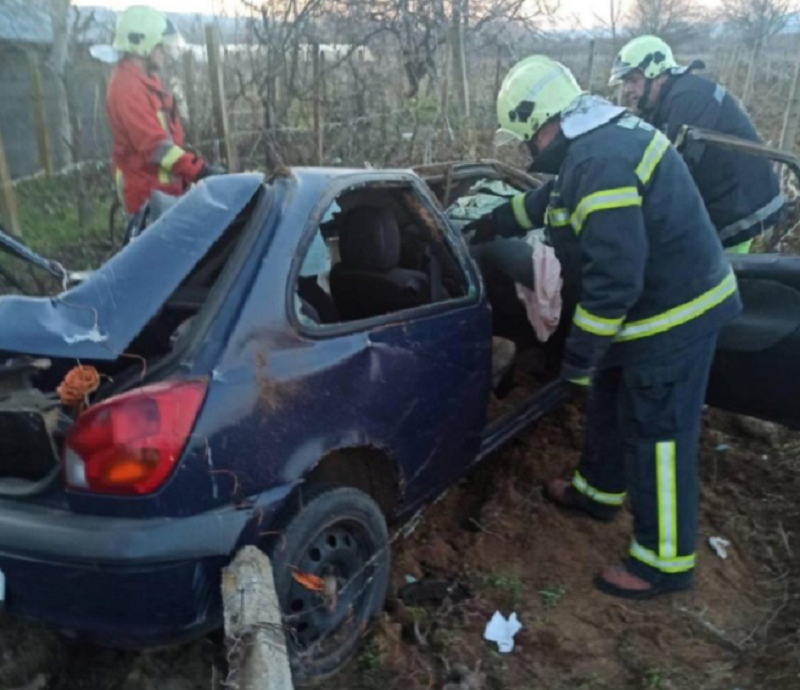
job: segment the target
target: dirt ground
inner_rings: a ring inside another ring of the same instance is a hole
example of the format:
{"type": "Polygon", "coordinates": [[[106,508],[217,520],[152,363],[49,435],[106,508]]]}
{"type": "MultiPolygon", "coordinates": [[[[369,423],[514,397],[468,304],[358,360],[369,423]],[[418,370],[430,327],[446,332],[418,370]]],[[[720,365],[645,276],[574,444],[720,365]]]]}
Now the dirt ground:
{"type": "MultiPolygon", "coordinates": [[[[423,521],[395,550],[392,587],[386,612],[352,666],[324,685],[324,690],[656,690],[779,690],[800,688],[800,542],[800,510],[796,498],[800,484],[800,437],[757,425],[742,426],[736,419],[713,411],[707,414],[702,453],[702,513],[697,584],[692,592],[646,603],[622,602],[595,592],[590,581],[595,570],[623,555],[631,523],[627,514],[610,526],[563,515],[541,498],[541,480],[570,470],[579,455],[583,415],[571,405],[533,430],[488,462],[426,511],[423,521]],[[523,626],[512,654],[501,654],[482,638],[483,628],[494,611],[517,612],[523,626]],[[403,603],[396,594],[411,578],[445,580],[453,595],[443,600],[403,603]],[[710,536],[722,536],[732,543],[728,560],[721,560],[707,545],[710,536]]],[[[65,641],[35,626],[9,619],[0,622],[0,690],[184,690],[211,687],[215,642],[208,639],[180,649],[143,654],[109,651],[65,641]]]]}
{"type": "Polygon", "coordinates": [[[463,584],[470,595],[460,602],[446,601],[435,607],[408,607],[396,600],[352,672],[325,685],[328,690],[362,689],[442,688],[449,675],[455,681],[448,690],[506,689],[521,690],[732,690],[800,688],[797,543],[800,514],[796,505],[798,438],[751,424],[745,433],[734,418],[710,412],[702,452],[702,508],[698,574],[695,591],[648,603],[621,602],[594,591],[590,578],[602,565],[623,555],[630,528],[629,516],[610,526],[564,515],[542,499],[541,480],[568,471],[579,457],[582,417],[572,406],[525,437],[454,490],[428,512],[425,523],[397,552],[394,569],[395,590],[404,584],[406,576],[443,578],[463,584]],[[512,654],[502,655],[481,639],[484,625],[494,611],[517,612],[523,626],[512,654]],[[728,560],[721,560],[707,545],[710,536],[722,536],[732,543],[728,560]]]}

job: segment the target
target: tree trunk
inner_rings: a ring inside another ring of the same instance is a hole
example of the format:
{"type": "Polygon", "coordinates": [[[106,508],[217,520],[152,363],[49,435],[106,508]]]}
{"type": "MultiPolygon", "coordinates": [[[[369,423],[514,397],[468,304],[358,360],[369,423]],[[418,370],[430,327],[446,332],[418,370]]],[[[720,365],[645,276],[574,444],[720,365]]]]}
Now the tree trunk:
{"type": "Polygon", "coordinates": [[[71,0],[50,0],[53,44],[49,65],[55,78],[55,93],[56,99],[55,122],[56,136],[54,144],[54,150],[59,166],[64,167],[73,162],[71,147],[72,143],[72,132],[67,85],[67,67],[69,52],[69,37],[68,14],[71,0]]]}
{"type": "Polygon", "coordinates": [[[476,144],[471,119],[470,97],[465,53],[463,20],[461,0],[457,0],[453,3],[452,40],[452,63],[454,71],[455,88],[458,95],[458,105],[461,115],[461,127],[466,136],[468,155],[471,159],[477,158],[476,144]]]}
{"type": "Polygon", "coordinates": [[[794,152],[798,123],[800,120],[800,59],[798,59],[792,84],[787,108],[784,115],[784,119],[780,142],[780,148],[786,151],[794,152]]]}
{"type": "Polygon", "coordinates": [[[10,173],[8,167],[2,135],[2,131],[0,131],[0,222],[4,224],[7,231],[18,237],[22,236],[19,223],[15,191],[12,182],[10,173]]]}
{"type": "MultiPolygon", "coordinates": [[[[79,164],[82,159],[83,130],[80,115],[80,109],[77,103],[77,97],[74,91],[75,87],[74,80],[68,78],[66,82],[67,101],[70,126],[71,140],[70,153],[74,163],[79,164]]],[[[91,211],[84,176],[83,166],[77,164],[74,170],[78,221],[82,227],[86,227],[90,222],[91,211]]]]}
{"type": "Polygon", "coordinates": [[[467,80],[463,26],[460,2],[456,0],[453,4],[452,33],[452,49],[453,57],[452,62],[455,78],[455,84],[458,95],[458,106],[464,119],[468,120],[470,116],[470,109],[469,88],[467,80]]]}
{"type": "Polygon", "coordinates": [[[40,56],[34,49],[29,49],[27,53],[33,108],[33,114],[37,137],[37,143],[40,165],[47,176],[53,176],[54,168],[44,93],[40,56]]]}
{"type": "Polygon", "coordinates": [[[589,51],[587,67],[587,79],[586,83],[588,92],[593,94],[594,66],[595,44],[595,40],[591,38],[589,46],[589,51]]]}
{"type": "Polygon", "coordinates": [[[756,74],[760,48],[760,44],[758,42],[753,45],[750,57],[744,90],[742,97],[742,102],[745,107],[748,106],[751,98],[756,74]]]}

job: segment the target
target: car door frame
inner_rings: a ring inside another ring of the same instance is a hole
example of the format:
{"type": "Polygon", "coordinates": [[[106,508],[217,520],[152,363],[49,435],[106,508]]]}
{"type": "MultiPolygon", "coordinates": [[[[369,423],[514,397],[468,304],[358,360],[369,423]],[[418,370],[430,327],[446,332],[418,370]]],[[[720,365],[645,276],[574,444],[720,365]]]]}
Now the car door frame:
{"type": "MultiPolygon", "coordinates": [[[[739,280],[743,297],[755,295],[754,289],[768,295],[770,309],[754,314],[746,299],[744,312],[721,331],[708,388],[707,401],[711,405],[731,412],[753,416],[800,429],[800,407],[797,402],[794,382],[800,378],[800,318],[794,323],[787,323],[776,300],[800,301],[800,258],[773,254],[731,255],[730,259],[739,280]],[[758,347],[744,339],[749,318],[762,344],[758,347]],[[758,356],[763,357],[763,365],[758,364],[758,356]],[[770,318],[775,326],[769,331],[770,318]]],[[[800,184],[800,158],[794,154],[733,136],[695,127],[683,126],[676,140],[676,146],[679,150],[693,143],[718,147],[764,158],[788,166],[800,184]]]]}
{"type": "MultiPolygon", "coordinates": [[[[316,342],[339,339],[361,334],[368,336],[398,327],[407,330],[410,325],[439,316],[467,313],[475,319],[478,331],[485,333],[484,353],[475,358],[485,360],[485,366],[473,376],[476,388],[471,409],[464,414],[465,418],[474,420],[474,424],[465,432],[463,462],[436,468],[434,461],[435,447],[427,459],[420,459],[422,467],[403,479],[404,497],[402,512],[412,511],[443,491],[466,472],[480,452],[484,438],[487,406],[491,392],[491,314],[480,273],[470,255],[466,243],[449,222],[429,188],[415,173],[401,171],[389,173],[376,171],[334,179],[319,198],[303,229],[287,276],[285,309],[290,326],[298,336],[316,342]],[[373,185],[384,189],[391,187],[410,190],[439,230],[443,241],[458,265],[466,282],[466,293],[462,296],[366,319],[330,324],[307,325],[299,317],[294,299],[301,268],[324,214],[333,202],[347,191],[367,188],[373,185]],[[427,468],[430,481],[420,482],[422,470],[427,468]]],[[[470,342],[463,342],[465,348],[470,347],[470,342]]],[[[460,405],[469,404],[462,398],[460,405]]]]}

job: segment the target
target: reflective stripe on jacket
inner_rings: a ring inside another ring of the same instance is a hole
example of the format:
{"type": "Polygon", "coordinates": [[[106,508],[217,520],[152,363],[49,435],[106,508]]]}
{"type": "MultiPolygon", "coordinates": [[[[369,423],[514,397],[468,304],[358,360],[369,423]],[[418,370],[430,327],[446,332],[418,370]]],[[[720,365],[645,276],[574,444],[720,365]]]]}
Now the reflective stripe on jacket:
{"type": "Polygon", "coordinates": [[[655,357],[689,344],[718,329],[742,309],[735,278],[684,161],[661,133],[637,118],[626,116],[589,132],[572,141],[557,179],[541,189],[518,197],[495,216],[504,235],[524,231],[521,220],[532,226],[544,224],[564,268],[565,291],[574,293],[577,303],[564,358],[564,375],[572,381],[590,376],[593,370],[655,357]]]}
{"type": "MultiPolygon", "coordinates": [[[[775,225],[786,202],[780,191],[779,180],[768,159],[693,142],[685,152],[685,158],[724,247],[731,248],[757,236],[765,229],[775,225]]],[[[758,143],[762,142],[752,122],[733,97],[720,85],[697,75],[688,73],[671,77],[662,88],[655,110],[649,120],[674,142],[684,124],[712,130],[758,143]]]]}
{"type": "Polygon", "coordinates": [[[117,185],[128,213],[135,213],[149,197],[152,190],[157,190],[173,195],[181,195],[185,190],[185,180],[174,172],[175,164],[183,157],[188,156],[184,150],[184,134],[173,95],[165,90],[158,76],[147,73],[130,59],[123,59],[116,67],[109,82],[106,106],[113,140],[112,159],[117,185]]]}

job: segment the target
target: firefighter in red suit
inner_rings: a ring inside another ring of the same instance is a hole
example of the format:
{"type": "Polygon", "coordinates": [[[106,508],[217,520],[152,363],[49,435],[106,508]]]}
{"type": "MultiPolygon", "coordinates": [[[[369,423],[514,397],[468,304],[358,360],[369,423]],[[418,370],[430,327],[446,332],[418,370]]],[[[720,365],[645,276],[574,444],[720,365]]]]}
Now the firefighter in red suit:
{"type": "Polygon", "coordinates": [[[113,140],[112,163],[118,191],[128,214],[133,215],[146,203],[152,191],[156,190],[174,196],[182,195],[189,185],[215,172],[201,157],[184,150],[184,134],[174,96],[165,89],[158,75],[165,59],[165,46],[180,44],[181,38],[173,23],[162,13],[150,7],[136,6],[126,9],[118,18],[114,47],[122,56],[113,73],[108,87],[107,110],[113,140]]]}

